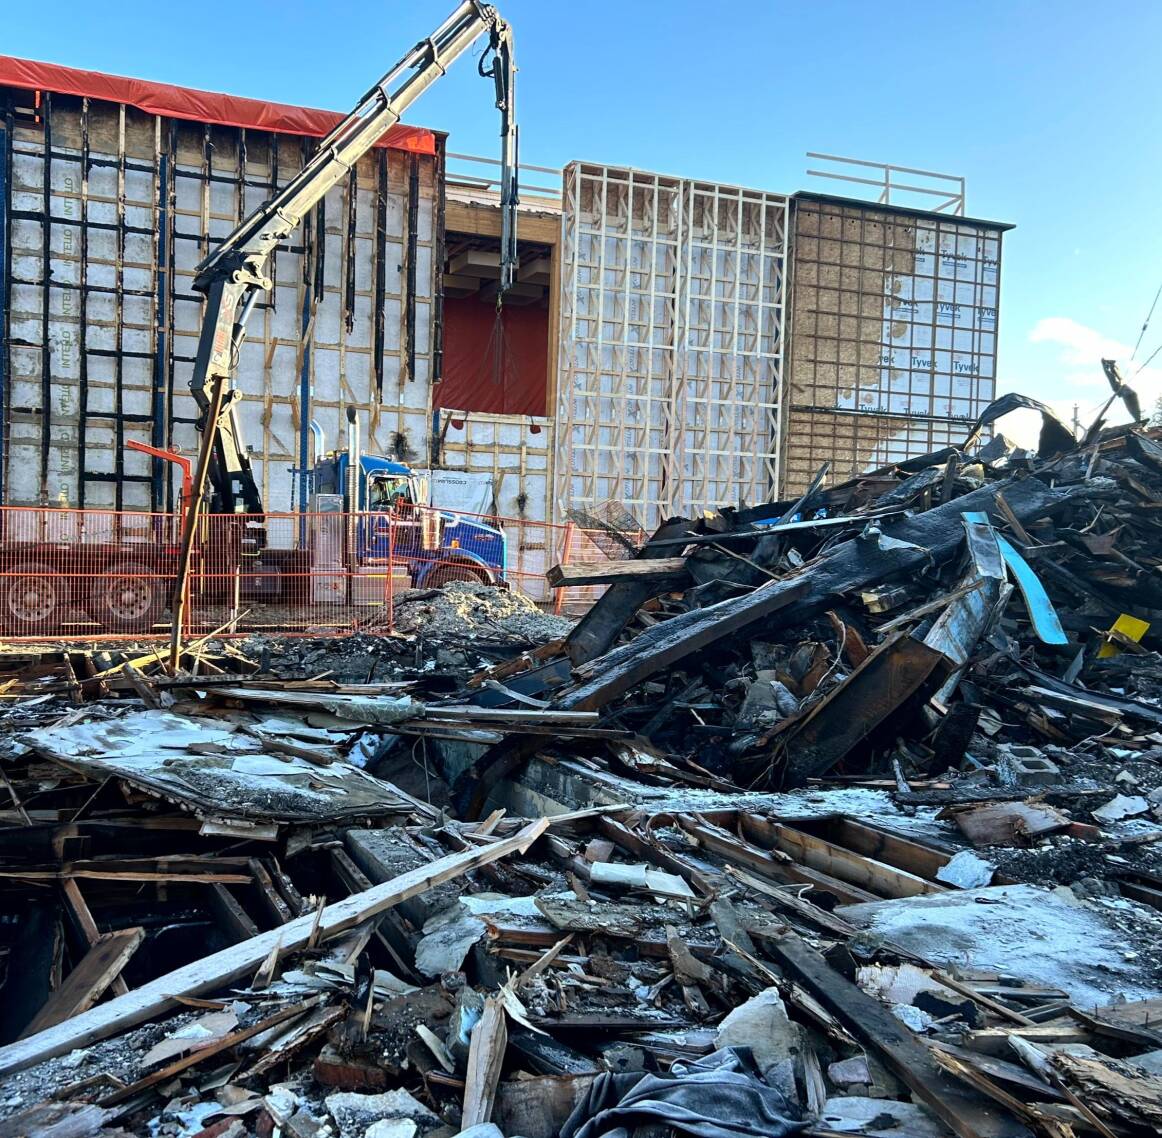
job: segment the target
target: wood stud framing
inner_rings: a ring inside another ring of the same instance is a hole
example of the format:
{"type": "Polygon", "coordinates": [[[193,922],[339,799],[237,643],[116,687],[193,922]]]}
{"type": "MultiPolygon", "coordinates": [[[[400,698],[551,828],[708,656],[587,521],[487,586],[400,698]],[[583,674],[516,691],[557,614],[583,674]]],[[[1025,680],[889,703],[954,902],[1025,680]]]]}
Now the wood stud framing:
{"type": "Polygon", "coordinates": [[[620,169],[575,163],[566,169],[557,445],[560,496],[566,506],[594,506],[611,499],[627,506],[647,526],[666,515],[732,502],[767,500],[777,489],[779,459],[786,197],[620,169]]]}

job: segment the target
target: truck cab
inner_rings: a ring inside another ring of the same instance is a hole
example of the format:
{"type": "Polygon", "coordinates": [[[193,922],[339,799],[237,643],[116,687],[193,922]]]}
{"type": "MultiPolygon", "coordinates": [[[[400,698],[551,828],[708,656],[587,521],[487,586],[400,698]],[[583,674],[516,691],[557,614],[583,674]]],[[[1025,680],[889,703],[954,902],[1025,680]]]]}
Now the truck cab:
{"type": "Polygon", "coordinates": [[[506,565],[506,537],[500,529],[468,516],[430,506],[429,480],[397,460],[361,454],[357,479],[352,480],[349,454],[341,452],[319,460],[314,469],[316,508],[326,504],[349,511],[353,485],[357,488],[356,521],[349,525],[347,542],[356,566],[404,567],[414,587],[441,587],[455,581],[474,581],[491,585],[503,585],[506,565]]]}

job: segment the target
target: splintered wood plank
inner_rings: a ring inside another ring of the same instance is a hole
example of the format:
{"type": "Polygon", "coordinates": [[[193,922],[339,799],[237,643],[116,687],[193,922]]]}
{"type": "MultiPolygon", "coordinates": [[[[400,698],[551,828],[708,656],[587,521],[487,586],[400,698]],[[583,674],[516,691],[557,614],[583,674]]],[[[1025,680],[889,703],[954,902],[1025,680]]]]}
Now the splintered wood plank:
{"type": "Polygon", "coordinates": [[[789,826],[744,815],[742,821],[743,834],[754,842],[761,833],[764,839],[761,844],[772,846],[791,856],[795,861],[838,879],[890,898],[945,892],[946,887],[863,854],[851,851],[842,846],[789,826]]]}
{"type": "Polygon", "coordinates": [[[465,1130],[490,1121],[507,1044],[507,1029],[502,1001],[495,996],[487,998],[481,1018],[472,1030],[468,1059],[461,1128],[465,1130]]]}
{"type": "Polygon", "coordinates": [[[743,866],[768,879],[782,883],[807,884],[832,894],[845,904],[862,903],[881,899],[877,895],[848,882],[843,882],[823,872],[787,859],[783,860],[768,851],[736,838],[722,828],[699,822],[694,817],[679,815],[678,824],[695,838],[704,848],[736,866],[743,866]],[[860,898],[857,902],[848,901],[853,897],[860,898]]]}
{"type": "Polygon", "coordinates": [[[916,875],[935,881],[938,872],[952,858],[952,853],[889,832],[849,817],[842,817],[828,824],[827,835],[855,852],[874,858],[916,875]]]}
{"type": "Polygon", "coordinates": [[[47,1002],[20,1036],[25,1038],[80,1013],[93,1006],[120,973],[144,938],[144,931],[140,926],[102,934],[47,1002]]]}
{"type": "MultiPolygon", "coordinates": [[[[175,996],[202,995],[253,973],[272,952],[288,953],[304,948],[316,927],[315,914],[307,914],[284,925],[176,969],[120,997],[90,1009],[76,1017],[0,1049],[0,1075],[15,1071],[132,1027],[178,1005],[175,996]]],[[[332,937],[386,911],[405,900],[515,852],[525,852],[549,827],[548,819],[532,822],[514,835],[481,848],[451,854],[326,907],[317,925],[320,939],[332,937]]]]}
{"type": "MultiPolygon", "coordinates": [[[[97,943],[101,935],[77,882],[73,879],[66,879],[60,884],[67,904],[77,924],[90,947],[97,943]]],[[[129,989],[123,978],[117,974],[111,986],[115,995],[124,995],[129,989]]]]}
{"type": "Polygon", "coordinates": [[[131,1098],[151,1087],[169,1081],[181,1072],[272,1028],[292,1018],[303,1014],[318,1004],[318,997],[282,1009],[248,1027],[240,1029],[203,1048],[195,1050],[189,1054],[137,1081],[114,1092],[100,1100],[99,1105],[108,1107],[131,1098]]]}
{"type": "Polygon", "coordinates": [[[611,583],[628,579],[648,579],[652,582],[667,578],[671,583],[689,579],[685,557],[577,563],[552,566],[545,574],[547,582],[554,587],[563,587],[611,583]]]}

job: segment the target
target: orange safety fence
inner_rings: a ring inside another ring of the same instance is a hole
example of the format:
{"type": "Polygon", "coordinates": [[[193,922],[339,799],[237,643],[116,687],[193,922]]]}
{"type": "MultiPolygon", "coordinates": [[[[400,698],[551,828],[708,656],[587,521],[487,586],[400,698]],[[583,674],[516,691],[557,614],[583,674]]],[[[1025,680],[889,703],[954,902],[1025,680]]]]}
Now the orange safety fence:
{"type": "MultiPolygon", "coordinates": [[[[395,602],[419,589],[441,587],[457,581],[496,583],[493,566],[505,550],[502,585],[553,611],[580,615],[601,593],[601,587],[550,588],[544,574],[554,565],[609,560],[608,541],[575,525],[411,507],[396,512],[270,513],[263,515],[202,515],[196,535],[188,591],[184,637],[242,635],[261,632],[319,636],[393,628],[395,602]]],[[[64,508],[0,506],[0,639],[98,639],[163,635],[169,630],[181,528],[178,514],[64,508]]]]}

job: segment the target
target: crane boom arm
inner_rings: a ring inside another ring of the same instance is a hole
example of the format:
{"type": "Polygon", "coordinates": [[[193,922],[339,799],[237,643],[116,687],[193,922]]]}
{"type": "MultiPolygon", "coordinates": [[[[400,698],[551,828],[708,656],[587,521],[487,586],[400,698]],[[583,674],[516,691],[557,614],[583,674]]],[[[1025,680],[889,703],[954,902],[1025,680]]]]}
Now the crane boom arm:
{"type": "Polygon", "coordinates": [[[511,30],[493,6],[474,0],[465,0],[431,36],[419,42],[363,97],[353,111],[331,131],[299,173],[239,225],[196,269],[194,285],[207,299],[190,387],[201,413],[202,450],[194,490],[199,502],[209,480],[215,512],[232,513],[241,506],[247,513],[261,514],[264,506],[253,476],[237,412],[237,395],[230,383],[244,336],[246,321],[258,298],[273,287],[268,272],[269,257],[334,186],[341,182],[401,115],[484,32],[490,33],[491,67],[480,64],[480,74],[494,78],[497,105],[501,112],[502,168],[502,258],[501,295],[515,280],[517,187],[514,62],[511,30]]]}

